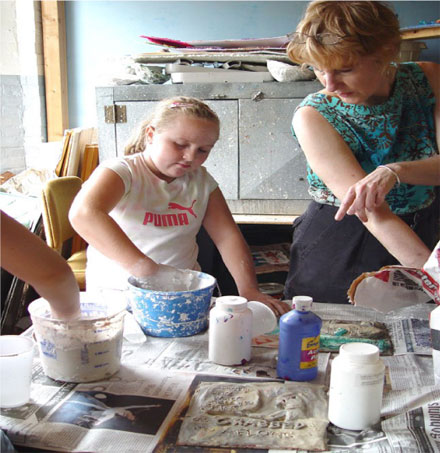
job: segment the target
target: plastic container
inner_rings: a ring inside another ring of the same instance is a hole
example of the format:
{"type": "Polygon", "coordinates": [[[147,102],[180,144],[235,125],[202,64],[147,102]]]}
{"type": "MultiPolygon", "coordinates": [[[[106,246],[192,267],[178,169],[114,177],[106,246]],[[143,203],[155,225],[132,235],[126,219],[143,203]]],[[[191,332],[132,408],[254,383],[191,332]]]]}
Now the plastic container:
{"type": "Polygon", "coordinates": [[[32,367],[35,343],[28,337],[13,335],[0,336],[0,407],[5,408],[17,407],[27,403],[30,398],[32,367]]]}
{"type": "Polygon", "coordinates": [[[385,367],[379,356],[379,349],[375,345],[364,343],[350,343],[341,345],[339,355],[332,361],[329,394],[329,420],[338,427],[351,430],[363,430],[379,422],[382,400],[385,367]]]}
{"type": "Polygon", "coordinates": [[[223,296],[216,299],[216,306],[210,311],[209,345],[209,360],[215,363],[229,366],[246,364],[251,358],[251,350],[252,338],[257,336],[274,330],[277,324],[276,316],[269,307],[259,302],[253,301],[248,302],[246,298],[238,296],[223,296]]]}
{"type": "Polygon", "coordinates": [[[214,289],[216,285],[216,279],[208,274],[195,271],[186,271],[194,277],[189,289],[180,291],[176,290],[170,291],[144,288],[136,278],[130,277],[128,281],[128,295],[130,307],[136,320],[145,334],[158,337],[182,337],[194,335],[206,330],[208,323],[208,318],[212,295],[214,289]]]}
{"type": "Polygon", "coordinates": [[[278,352],[277,374],[280,378],[295,381],[307,381],[316,378],[318,370],[318,359],[320,332],[322,324],[322,320],[315,314],[310,311],[312,306],[313,298],[306,296],[295,296],[292,300],[292,306],[296,308],[280,317],[279,349],[278,352]]]}
{"type": "Polygon", "coordinates": [[[432,349],[433,363],[435,383],[440,385],[440,306],[434,309],[430,314],[430,326],[432,349]]]}
{"type": "Polygon", "coordinates": [[[108,299],[101,301],[99,297],[85,293],[81,293],[80,303],[81,309],[81,317],[74,321],[62,321],[51,317],[49,304],[46,300],[41,298],[34,301],[28,307],[31,317],[40,352],[41,364],[46,375],[55,380],[70,382],[89,382],[108,378],[117,372],[120,366],[123,336],[123,331],[126,302],[118,293],[113,298],[107,293],[108,299]]]}

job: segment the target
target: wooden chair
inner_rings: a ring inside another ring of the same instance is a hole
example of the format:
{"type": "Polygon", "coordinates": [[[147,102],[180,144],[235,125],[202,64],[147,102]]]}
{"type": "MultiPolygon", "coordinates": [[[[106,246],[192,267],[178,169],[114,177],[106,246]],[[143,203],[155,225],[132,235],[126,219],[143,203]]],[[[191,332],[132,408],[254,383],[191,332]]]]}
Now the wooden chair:
{"type": "Polygon", "coordinates": [[[68,216],[69,211],[74,198],[81,188],[82,181],[79,177],[73,176],[64,176],[48,181],[43,188],[42,195],[43,208],[42,211],[43,222],[47,244],[65,257],[74,274],[80,288],[83,292],[85,288],[86,250],[81,250],[71,254],[71,243],[66,242],[73,238],[76,234],[70,223],[68,216]]]}

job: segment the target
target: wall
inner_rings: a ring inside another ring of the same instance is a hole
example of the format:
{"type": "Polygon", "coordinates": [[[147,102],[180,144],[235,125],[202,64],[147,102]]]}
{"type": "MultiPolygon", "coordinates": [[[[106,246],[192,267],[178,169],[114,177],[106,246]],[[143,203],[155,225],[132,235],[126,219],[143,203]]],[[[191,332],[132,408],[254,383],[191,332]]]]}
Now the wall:
{"type": "Polygon", "coordinates": [[[19,76],[19,70],[18,45],[16,31],[16,10],[12,1],[0,2],[1,34],[2,57],[0,63],[1,109],[1,115],[0,119],[1,123],[0,135],[1,151],[1,167],[2,171],[19,168],[25,166],[24,147],[24,129],[22,121],[23,105],[22,100],[23,94],[19,76]]]}
{"type": "Polygon", "coordinates": [[[0,75],[1,98],[0,137],[1,149],[0,172],[8,170],[17,173],[27,167],[29,163],[28,157],[35,155],[41,142],[46,139],[44,87],[42,53],[41,14],[39,2],[28,2],[0,1],[1,34],[0,38],[1,48],[0,75]]]}
{"type": "MultiPolygon", "coordinates": [[[[69,115],[71,127],[91,125],[95,124],[95,102],[94,87],[99,80],[107,58],[139,53],[160,51],[161,47],[149,45],[140,35],[163,37],[183,40],[224,39],[280,36],[294,30],[308,3],[304,1],[159,1],[85,1],[78,0],[66,2],[66,23],[68,67],[69,115]]],[[[416,25],[420,20],[434,20],[439,18],[438,1],[397,1],[392,3],[399,17],[402,26],[416,25]]],[[[438,39],[425,41],[430,48],[422,52],[421,58],[440,62],[438,39]]]]}

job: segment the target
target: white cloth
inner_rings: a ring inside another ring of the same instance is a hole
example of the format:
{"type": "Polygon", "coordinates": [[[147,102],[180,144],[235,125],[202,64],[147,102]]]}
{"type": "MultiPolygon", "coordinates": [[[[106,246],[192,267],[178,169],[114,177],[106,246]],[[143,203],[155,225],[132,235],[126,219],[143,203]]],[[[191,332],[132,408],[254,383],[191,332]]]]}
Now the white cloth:
{"type": "MultiPolygon", "coordinates": [[[[149,170],[143,153],[133,155],[107,160],[100,165],[110,169],[121,177],[125,186],[125,194],[110,214],[135,245],[145,254],[158,263],[170,265],[182,269],[200,269],[197,261],[198,249],[196,238],[205,215],[210,195],[217,187],[217,183],[203,166],[169,183],[160,179],[149,170]]],[[[89,245],[87,253],[86,286],[88,291],[100,288],[126,289],[129,273],[115,263],[89,245]]]]}

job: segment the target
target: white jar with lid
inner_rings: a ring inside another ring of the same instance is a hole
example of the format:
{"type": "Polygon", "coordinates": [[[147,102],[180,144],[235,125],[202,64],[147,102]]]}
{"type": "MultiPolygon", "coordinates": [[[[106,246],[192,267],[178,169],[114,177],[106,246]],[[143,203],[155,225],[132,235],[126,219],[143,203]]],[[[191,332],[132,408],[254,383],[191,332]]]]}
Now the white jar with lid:
{"type": "Polygon", "coordinates": [[[250,360],[251,356],[252,328],[252,312],[248,307],[248,302],[246,298],[238,296],[223,296],[217,298],[215,307],[210,311],[209,332],[209,360],[215,363],[223,365],[237,365],[244,364],[250,360]]]}
{"type": "Polygon", "coordinates": [[[357,342],[345,344],[340,347],[339,355],[332,361],[329,396],[329,420],[338,427],[351,430],[363,430],[379,422],[382,400],[385,367],[379,356],[379,350],[375,345],[357,342]]]}
{"type": "Polygon", "coordinates": [[[435,383],[440,385],[440,306],[437,306],[430,314],[430,327],[432,348],[433,362],[435,383]]]}
{"type": "Polygon", "coordinates": [[[223,296],[216,299],[215,307],[211,309],[209,320],[209,360],[222,365],[243,365],[251,359],[251,353],[252,339],[260,335],[273,331],[277,326],[277,319],[273,311],[266,305],[258,301],[247,301],[246,298],[238,296],[223,296]]]}

